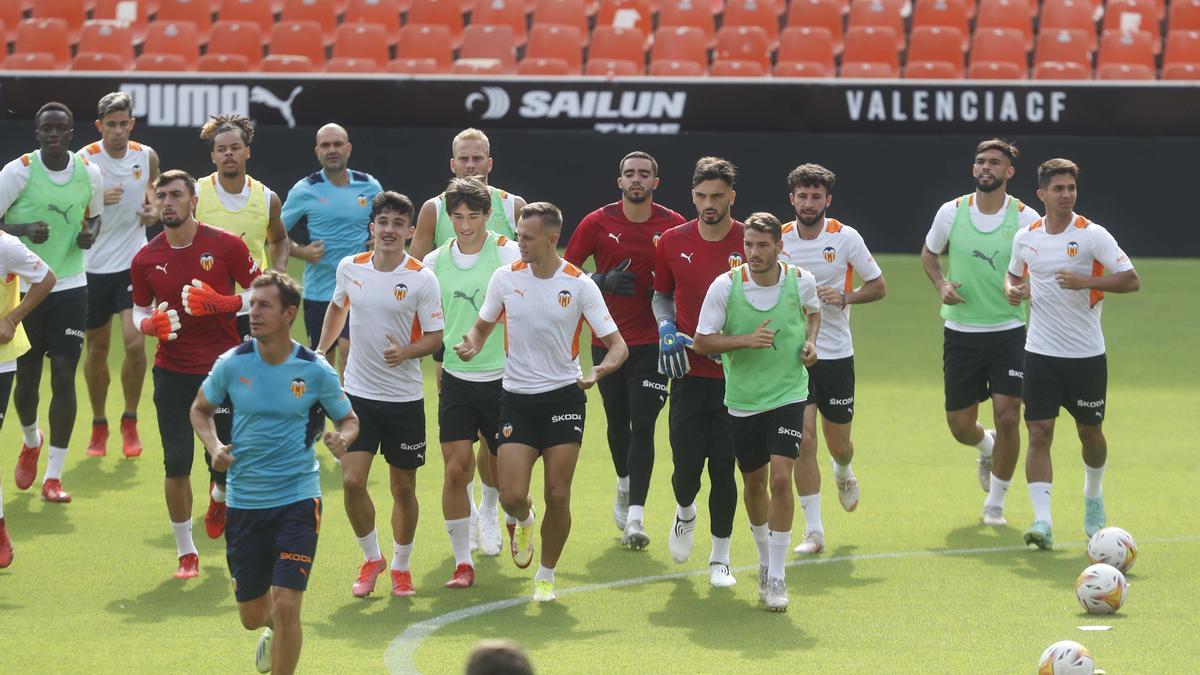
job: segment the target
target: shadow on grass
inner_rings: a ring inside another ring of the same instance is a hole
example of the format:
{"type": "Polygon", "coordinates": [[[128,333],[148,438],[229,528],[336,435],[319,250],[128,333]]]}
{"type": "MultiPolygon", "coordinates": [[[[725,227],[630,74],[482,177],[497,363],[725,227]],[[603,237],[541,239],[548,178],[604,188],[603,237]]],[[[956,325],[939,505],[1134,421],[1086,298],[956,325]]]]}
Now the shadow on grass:
{"type": "MultiPolygon", "coordinates": [[[[966,558],[1000,569],[1024,579],[1036,579],[1050,583],[1056,587],[1071,583],[1088,564],[1085,551],[1081,546],[1072,546],[1049,550],[1041,550],[1031,547],[1026,550],[1003,550],[972,553],[950,554],[956,557],[966,558]]],[[[946,535],[946,549],[952,550],[963,549],[1020,547],[1023,543],[1021,531],[1010,526],[995,528],[980,524],[957,528],[946,535]]]]}
{"type": "Polygon", "coordinates": [[[37,536],[48,535],[52,536],[73,533],[77,527],[69,521],[71,505],[46,503],[41,510],[35,511],[30,507],[40,499],[40,484],[36,484],[27,491],[19,493],[5,505],[5,520],[9,525],[9,529],[21,539],[37,536]]]}
{"type": "Polygon", "coordinates": [[[231,587],[226,571],[222,565],[213,564],[201,566],[201,575],[198,580],[182,580],[168,578],[156,587],[135,596],[112,601],[105,607],[108,612],[119,616],[129,623],[154,623],[190,617],[228,615],[232,625],[237,624],[237,612],[231,587]]]}
{"type": "Polygon", "coordinates": [[[133,486],[137,477],[138,464],[154,460],[143,457],[136,459],[126,459],[117,451],[115,458],[111,451],[107,457],[97,458],[87,457],[72,469],[65,477],[68,487],[84,498],[102,495],[102,493],[124,491],[133,486]],[[105,470],[110,465],[112,470],[105,470]]]}
{"type": "Polygon", "coordinates": [[[860,588],[881,583],[885,580],[880,577],[867,577],[855,576],[856,564],[854,560],[840,560],[828,563],[818,562],[824,557],[838,558],[854,556],[858,546],[841,546],[834,550],[827,550],[822,556],[797,558],[800,563],[789,567],[787,573],[788,586],[793,592],[805,596],[824,595],[842,589],[860,588]],[[804,563],[810,559],[811,563],[804,563]]]}
{"type": "MultiPolygon", "coordinates": [[[[678,566],[669,567],[660,560],[653,558],[647,550],[637,551],[620,545],[618,535],[611,546],[605,548],[601,554],[588,560],[582,570],[565,565],[559,575],[576,583],[583,584],[636,577],[654,576],[686,569],[678,566]]],[[[619,592],[627,589],[637,591],[637,585],[612,590],[619,592]]]]}

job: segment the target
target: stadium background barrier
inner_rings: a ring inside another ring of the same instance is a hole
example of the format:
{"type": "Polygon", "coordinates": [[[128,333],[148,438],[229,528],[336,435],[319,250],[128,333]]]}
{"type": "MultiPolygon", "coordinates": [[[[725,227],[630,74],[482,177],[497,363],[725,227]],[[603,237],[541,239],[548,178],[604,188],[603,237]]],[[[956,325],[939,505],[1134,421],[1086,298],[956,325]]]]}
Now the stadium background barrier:
{"type": "Polygon", "coordinates": [[[98,98],[117,89],[132,93],[139,122],[134,137],[158,148],[164,168],[182,168],[201,176],[213,170],[197,130],[211,113],[246,113],[258,121],[250,173],[284,195],[296,180],[320,168],[312,153],[313,133],[331,120],[348,127],[355,149],[350,167],[374,174],[386,188],[404,192],[418,202],[444,188],[452,133],[471,125],[488,132],[496,159],[493,182],[530,200],[549,200],[562,207],[569,228],[593,208],[616,199],[617,162],[626,151],[644,149],[659,159],[663,182],[655,199],[693,218],[689,195],[691,167],[700,155],[721,155],[739,166],[735,217],[766,209],[790,221],[785,174],[798,163],[817,161],[840,176],[830,214],[858,227],[877,252],[916,252],[939,204],[973,189],[969,172],[974,144],[997,134],[1015,142],[1022,150],[1010,191],[1042,212],[1035,193],[1036,164],[1053,156],[1069,157],[1081,164],[1081,212],[1113,229],[1132,256],[1200,256],[1200,225],[1186,201],[1196,179],[1200,140],[1200,85],[1103,85],[1070,83],[668,80],[398,78],[394,76],[307,78],[202,74],[145,77],[130,73],[90,75],[41,73],[0,78],[0,155],[5,160],[35,148],[31,119],[42,102],[59,99],[75,111],[77,148],[98,137],[90,125],[98,98]]]}

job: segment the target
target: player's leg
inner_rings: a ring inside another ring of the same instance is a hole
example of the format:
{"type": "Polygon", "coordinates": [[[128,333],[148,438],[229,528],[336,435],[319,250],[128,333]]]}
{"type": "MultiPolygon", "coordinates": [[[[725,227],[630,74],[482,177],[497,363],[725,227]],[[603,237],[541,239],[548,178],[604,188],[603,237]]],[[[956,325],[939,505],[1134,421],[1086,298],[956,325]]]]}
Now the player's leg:
{"type": "MultiPolygon", "coordinates": [[[[854,455],[854,447],[851,437],[851,424],[853,419],[855,386],[855,372],[853,356],[847,358],[818,362],[815,370],[820,381],[817,390],[819,394],[815,399],[822,421],[822,429],[832,461],[832,468],[840,502],[844,510],[851,512],[856,509],[860,498],[858,482],[851,465],[854,455]]],[[[810,379],[814,370],[810,369],[810,379]]],[[[815,398],[810,395],[810,403],[815,398]]]]}
{"type": "MultiPolygon", "coordinates": [[[[225,531],[227,510],[225,500],[226,473],[213,468],[210,455],[206,452],[202,453],[210,478],[209,503],[204,518],[206,533],[211,539],[219,539],[225,531]]],[[[213,417],[218,439],[225,444],[232,443],[233,410],[231,401],[227,399],[215,408],[213,417]]],[[[196,391],[198,391],[206,376],[191,376],[196,391]]]]}
{"type": "Polygon", "coordinates": [[[1108,449],[1102,426],[1105,414],[1107,379],[1106,355],[1100,355],[1095,357],[1065,360],[1065,366],[1070,369],[1070,385],[1065,393],[1064,404],[1076,421],[1077,432],[1081,443],[1085,474],[1084,486],[1085,524],[1085,534],[1090,537],[1106,525],[1106,516],[1103,498],[1102,483],[1107,459],[1108,449]]]}
{"type": "Polygon", "coordinates": [[[547,448],[543,454],[545,512],[541,528],[542,546],[539,568],[534,578],[535,600],[554,600],[555,570],[571,528],[572,520],[570,507],[572,482],[581,446],[577,443],[563,443],[547,448]]]}
{"type": "Polygon", "coordinates": [[[756,548],[759,566],[758,583],[759,602],[766,602],[767,577],[769,558],[769,542],[770,528],[768,523],[770,496],[770,477],[769,456],[766,450],[764,413],[745,417],[733,417],[730,422],[738,466],[742,474],[743,484],[743,500],[756,548]]]}
{"type": "MultiPolygon", "coordinates": [[[[617,479],[616,495],[613,506],[613,517],[617,528],[623,531],[627,523],[630,504],[630,478],[629,459],[631,452],[631,401],[629,395],[629,369],[628,361],[597,383],[606,417],[606,433],[609,449],[617,479]]],[[[607,354],[607,348],[592,346],[592,363],[600,363],[607,354]]]]}
{"type": "Polygon", "coordinates": [[[946,418],[948,426],[954,438],[961,444],[973,447],[978,450],[977,473],[981,489],[989,491],[995,432],[984,428],[978,421],[978,404],[989,397],[988,376],[992,355],[989,349],[992,343],[982,344],[980,335],[945,329],[943,361],[946,418]]]}
{"type": "MultiPolygon", "coordinates": [[[[824,551],[824,536],[819,489],[821,481],[820,468],[816,459],[819,442],[816,430],[816,418],[819,412],[819,405],[806,405],[803,414],[803,424],[798,457],[794,467],[795,482],[805,520],[804,540],[794,548],[796,553],[810,555],[824,551]]],[[[814,385],[810,369],[810,392],[809,401],[813,401],[820,397],[820,392],[814,385]]]]}
{"type": "MultiPolygon", "coordinates": [[[[516,522],[510,526],[510,549],[515,564],[521,569],[530,565],[534,549],[534,535],[535,513],[529,491],[532,469],[540,453],[534,446],[518,442],[501,442],[497,452],[496,473],[497,485],[500,492],[500,503],[506,514],[516,522]]],[[[512,416],[502,413],[501,428],[505,428],[512,416]]]]}
{"type": "MultiPolygon", "coordinates": [[[[465,383],[464,394],[474,414],[474,423],[467,427],[476,430],[479,440],[477,463],[487,463],[486,482],[482,478],[485,472],[481,472],[481,499],[474,514],[478,536],[478,547],[484,555],[499,555],[502,547],[502,538],[499,526],[499,491],[495,484],[497,439],[497,421],[500,415],[500,400],[503,392],[501,379],[489,382],[475,382],[465,383]]],[[[474,506],[469,481],[467,485],[468,506],[474,506]]],[[[468,482],[471,476],[467,474],[468,482]]]]}
{"type": "Polygon", "coordinates": [[[111,380],[107,360],[109,352],[112,328],[111,315],[100,317],[96,314],[101,310],[96,305],[100,300],[99,293],[89,297],[88,324],[85,335],[86,348],[83,369],[93,416],[91,437],[86,452],[87,456],[98,457],[106,455],[106,446],[109,434],[106,412],[106,399],[111,380]]]}
{"type": "Polygon", "coordinates": [[[153,372],[153,398],[164,456],[164,495],[173,536],[176,543],[179,566],[175,574],[176,578],[191,578],[198,575],[198,554],[192,535],[192,508],[193,502],[190,475],[195,455],[192,429],[188,425],[179,423],[189,411],[196,392],[188,376],[154,367],[153,372]]]}
{"type": "Polygon", "coordinates": [[[377,422],[380,436],[380,449],[389,467],[389,484],[393,502],[391,517],[393,545],[393,556],[391,564],[392,594],[406,596],[415,593],[409,566],[419,514],[419,507],[416,491],[416,471],[425,464],[426,432],[423,399],[408,402],[377,404],[382,414],[377,422]]]}
{"type": "Polygon", "coordinates": [[[769,476],[770,498],[767,515],[768,533],[768,566],[765,593],[765,601],[768,608],[774,611],[786,611],[788,604],[787,588],[784,582],[786,559],[790,545],[795,503],[792,487],[792,477],[796,460],[799,455],[807,406],[803,403],[795,403],[767,412],[764,437],[765,447],[769,455],[769,476]]]}
{"type": "Polygon", "coordinates": [[[87,287],[81,287],[58,292],[59,298],[46,322],[48,352],[50,359],[50,377],[51,399],[49,409],[50,434],[49,456],[43,480],[42,499],[49,501],[64,503],[71,501],[71,496],[62,489],[62,476],[77,412],[77,400],[75,380],[79,360],[82,354],[87,314],[87,287]]]}
{"type": "Polygon", "coordinates": [[[657,372],[657,348],[653,345],[641,345],[630,348],[630,356],[622,367],[628,372],[625,394],[628,398],[630,413],[630,440],[628,450],[629,484],[629,513],[621,543],[636,549],[646,548],[650,539],[644,528],[645,519],[644,510],[652,476],[655,457],[655,439],[656,423],[667,396],[667,378],[657,372]]]}
{"type": "Polygon", "coordinates": [[[263,629],[255,655],[256,668],[260,673],[270,670],[273,635],[273,600],[271,592],[271,583],[278,554],[275,549],[274,534],[270,516],[279,509],[235,509],[229,509],[226,539],[226,559],[233,585],[241,623],[246,630],[263,629]]]}
{"type": "Polygon", "coordinates": [[[1025,469],[1028,490],[1033,508],[1035,522],[1024,535],[1025,543],[1048,549],[1053,547],[1051,507],[1051,498],[1053,474],[1050,454],[1056,420],[1060,406],[1062,389],[1054,360],[1048,357],[1026,352],[1025,357],[1023,393],[1024,416],[1028,433],[1028,447],[1025,469]]]}
{"type": "Polygon", "coordinates": [[[134,324],[131,309],[122,309],[119,315],[124,339],[124,354],[121,373],[124,407],[121,422],[123,453],[126,457],[136,457],[141,455],[143,448],[137,428],[137,414],[142,394],[147,366],[145,337],[134,324]]]}
{"type": "Polygon", "coordinates": [[[302,591],[277,586],[272,588],[272,632],[270,664],[270,672],[285,675],[291,675],[297,668],[303,641],[300,617],[303,595],[302,591]]]}
{"type": "Polygon", "coordinates": [[[300,616],[302,601],[311,573],[316,551],[323,505],[320,498],[301,500],[276,510],[277,517],[273,547],[278,553],[275,557],[272,576],[272,629],[274,634],[271,652],[271,673],[291,674],[295,671],[301,651],[302,635],[300,616]]]}
{"type": "Polygon", "coordinates": [[[474,584],[474,563],[470,548],[470,504],[466,491],[466,487],[475,471],[471,440],[442,441],[441,445],[444,462],[444,475],[442,493],[442,507],[445,527],[450,539],[452,551],[455,558],[455,570],[451,579],[445,584],[449,588],[463,588],[474,584]]]}
{"type": "Polygon", "coordinates": [[[737,583],[730,570],[730,554],[732,531],[738,499],[738,490],[734,473],[736,461],[730,425],[731,420],[724,402],[724,379],[709,378],[705,385],[705,406],[707,421],[705,428],[705,448],[710,486],[709,503],[712,546],[709,560],[710,584],[715,587],[728,587],[737,583]]]}
{"type": "Polygon", "coordinates": [[[676,512],[668,538],[668,547],[674,560],[680,564],[689,558],[693,545],[696,514],[695,498],[701,487],[701,479],[704,470],[707,426],[704,392],[704,377],[686,376],[672,381],[670,394],[669,425],[669,437],[672,451],[673,469],[671,480],[676,506],[676,512]]]}
{"type": "Polygon", "coordinates": [[[23,441],[14,475],[16,487],[22,490],[29,488],[36,476],[38,461],[45,439],[38,425],[38,411],[42,370],[47,347],[44,337],[44,315],[39,313],[40,304],[22,321],[32,348],[17,358],[12,399],[21,425],[23,441]]]}
{"type": "Polygon", "coordinates": [[[375,454],[380,444],[381,429],[378,417],[377,402],[347,395],[360,419],[360,433],[342,457],[340,464],[343,480],[343,500],[347,517],[364,558],[355,581],[352,585],[352,594],[356,597],[364,597],[373,592],[378,576],[387,568],[379,544],[376,528],[376,514],[374,505],[367,488],[370,470],[375,454]]]}
{"type": "MultiPolygon", "coordinates": [[[[7,531],[4,515],[2,483],[0,483],[0,569],[10,566],[13,560],[13,549],[10,537],[7,531]]],[[[15,372],[9,369],[8,371],[0,372],[0,426],[2,426],[8,407],[9,399],[15,372]]],[[[5,365],[12,366],[11,362],[5,365]]]]}

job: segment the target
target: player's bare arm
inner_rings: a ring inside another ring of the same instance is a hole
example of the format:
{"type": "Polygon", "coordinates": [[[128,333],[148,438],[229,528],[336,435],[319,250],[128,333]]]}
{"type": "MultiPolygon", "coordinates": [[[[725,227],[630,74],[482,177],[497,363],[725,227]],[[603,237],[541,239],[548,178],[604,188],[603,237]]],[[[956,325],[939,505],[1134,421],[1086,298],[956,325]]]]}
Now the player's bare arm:
{"type": "Polygon", "coordinates": [[[766,319],[752,333],[737,335],[712,334],[706,335],[697,333],[692,350],[703,355],[716,355],[742,349],[761,349],[774,347],[775,330],[770,327],[771,319],[766,319]]]}
{"type": "Polygon", "coordinates": [[[155,150],[151,150],[149,154],[149,172],[145,196],[138,212],[140,225],[147,226],[154,225],[159,219],[159,215],[154,194],[153,186],[160,174],[160,167],[159,158],[155,150]]]}
{"type": "Polygon", "coordinates": [[[11,341],[20,322],[38,305],[49,295],[56,282],[56,278],[53,272],[47,270],[46,276],[39,282],[31,285],[28,290],[23,296],[21,302],[0,320],[0,345],[5,344],[11,341]]]}
{"type": "Polygon", "coordinates": [[[402,345],[390,334],[386,336],[390,345],[385,349],[383,354],[385,361],[389,367],[393,367],[406,360],[417,359],[434,353],[441,345],[443,337],[443,330],[423,333],[422,337],[406,346],[402,345]]]}
{"type": "Polygon", "coordinates": [[[423,204],[418,214],[415,231],[409,249],[410,255],[417,259],[422,259],[433,250],[433,245],[437,219],[437,198],[431,198],[423,204]]]}
{"type": "Polygon", "coordinates": [[[272,268],[286,273],[289,250],[289,240],[281,218],[282,204],[277,194],[271,193],[269,219],[267,230],[268,254],[272,268]]]}
{"type": "Polygon", "coordinates": [[[1140,279],[1135,270],[1130,270],[1102,276],[1090,276],[1082,275],[1066,270],[1059,270],[1055,275],[1056,281],[1061,288],[1069,290],[1080,290],[1089,289],[1114,293],[1128,293],[1137,292],[1140,288],[1140,279]]]}
{"type": "Polygon", "coordinates": [[[26,237],[34,243],[43,243],[48,239],[50,231],[50,225],[42,221],[38,221],[33,223],[16,223],[0,222],[0,230],[17,237],[26,237]]]}
{"type": "Polygon", "coordinates": [[[604,343],[607,352],[602,361],[591,368],[589,373],[578,380],[578,386],[584,390],[591,388],[599,380],[618,369],[628,357],[628,348],[619,331],[614,332],[599,339],[604,343]]]}
{"type": "Polygon", "coordinates": [[[807,368],[815,365],[818,360],[818,355],[815,344],[820,330],[821,320],[821,314],[818,312],[808,313],[806,320],[806,340],[801,351],[801,361],[807,368]]]}
{"type": "Polygon", "coordinates": [[[942,304],[951,305],[966,303],[964,299],[957,293],[960,283],[948,281],[944,276],[940,259],[940,253],[935,253],[929,250],[927,246],[923,245],[921,251],[921,262],[926,275],[940,295],[942,304]]]}
{"type": "Polygon", "coordinates": [[[101,220],[100,216],[97,216],[84,219],[81,229],[76,239],[76,245],[81,249],[86,250],[90,249],[95,242],[100,230],[101,224],[101,220]]]}
{"type": "Polygon", "coordinates": [[[457,356],[465,362],[470,361],[482,349],[497,324],[479,318],[469,331],[463,337],[462,341],[454,346],[457,356]]]}
{"type": "Polygon", "coordinates": [[[346,416],[336,421],[334,430],[326,431],[323,436],[323,441],[335,458],[339,459],[346,453],[349,446],[358,436],[360,427],[357,415],[352,411],[346,416]]]}
{"type": "Polygon", "coordinates": [[[346,322],[348,313],[348,305],[339,306],[334,302],[330,302],[327,308],[316,352],[323,355],[330,349],[340,336],[346,322]]]}
{"type": "Polygon", "coordinates": [[[1014,306],[1018,305],[1024,300],[1030,297],[1030,293],[1028,281],[1024,278],[1013,275],[1009,273],[1006,274],[1004,290],[1007,301],[1014,306]]]}
{"type": "Polygon", "coordinates": [[[858,288],[847,291],[829,286],[817,286],[817,294],[822,303],[842,308],[854,304],[865,304],[882,299],[886,294],[886,284],[882,275],[865,283],[858,288]]]}
{"type": "Polygon", "coordinates": [[[196,434],[199,438],[212,459],[212,466],[219,471],[226,471],[233,462],[232,446],[224,444],[218,438],[214,419],[215,407],[206,397],[202,389],[197,394],[190,411],[189,417],[196,434]]]}

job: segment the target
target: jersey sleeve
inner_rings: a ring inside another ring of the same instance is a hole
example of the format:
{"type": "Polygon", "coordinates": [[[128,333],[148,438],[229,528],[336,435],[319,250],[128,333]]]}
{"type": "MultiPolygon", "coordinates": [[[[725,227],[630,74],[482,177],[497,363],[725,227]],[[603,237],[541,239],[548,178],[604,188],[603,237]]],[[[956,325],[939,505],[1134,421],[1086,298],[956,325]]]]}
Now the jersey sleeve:
{"type": "Polygon", "coordinates": [[[1097,230],[1093,240],[1093,248],[1092,255],[1094,259],[1100,262],[1109,273],[1118,273],[1134,269],[1132,262],[1121,248],[1113,235],[1106,229],[1096,225],[1097,230]]]}
{"type": "Polygon", "coordinates": [[[88,175],[91,188],[91,196],[85,217],[92,218],[97,217],[103,214],[104,210],[104,199],[103,176],[101,170],[96,164],[82,160],[76,161],[84,161],[88,175]]]}
{"type": "Polygon", "coordinates": [[[503,294],[503,276],[506,272],[504,266],[496,270],[490,279],[479,314],[480,319],[494,323],[498,321],[504,309],[503,294]]]}
{"type": "Polygon", "coordinates": [[[155,297],[153,289],[149,284],[146,272],[146,266],[141,255],[135,255],[131,265],[130,273],[132,290],[132,301],[135,306],[148,307],[153,305],[155,297]]]}
{"type": "Polygon", "coordinates": [[[422,292],[417,304],[417,315],[421,329],[425,332],[433,332],[443,330],[444,326],[444,315],[441,300],[441,291],[439,282],[436,276],[430,268],[426,267],[422,269],[420,273],[424,282],[422,286],[422,292]]]}
{"type": "Polygon", "coordinates": [[[665,294],[673,294],[675,289],[675,281],[667,253],[670,246],[670,238],[665,234],[660,239],[655,249],[654,291],[665,294]]]}
{"type": "Polygon", "coordinates": [[[581,279],[580,290],[582,302],[581,306],[584,317],[590,325],[593,334],[600,339],[617,332],[618,328],[610,313],[599,289],[595,282],[585,275],[581,279]]]}
{"type": "Polygon", "coordinates": [[[951,201],[941,206],[935,216],[925,239],[925,246],[933,253],[940,254],[945,250],[948,243],[956,209],[955,201],[951,201]]]}
{"type": "Polygon", "coordinates": [[[1022,256],[1022,241],[1029,233],[1028,229],[1022,228],[1014,235],[1013,240],[1011,254],[1008,269],[1008,273],[1013,276],[1018,277],[1024,276],[1025,268],[1025,262],[1022,256]]]}
{"type": "Polygon", "coordinates": [[[229,268],[234,280],[244,288],[250,288],[252,283],[262,272],[257,262],[253,257],[244,241],[238,237],[227,235],[229,260],[229,268]]]}
{"type": "Polygon", "coordinates": [[[820,313],[821,309],[821,303],[816,291],[817,286],[815,276],[810,272],[806,270],[799,270],[797,276],[797,287],[801,302],[808,314],[820,313]]]}
{"type": "Polygon", "coordinates": [[[720,333],[724,328],[727,318],[727,305],[732,281],[729,274],[721,274],[710,284],[702,304],[697,324],[696,334],[701,335],[711,335],[720,333]]]}
{"type": "Polygon", "coordinates": [[[510,265],[514,262],[520,260],[520,251],[515,241],[506,239],[503,245],[499,246],[499,255],[502,265],[510,265]]]}
{"type": "Polygon", "coordinates": [[[329,418],[335,421],[345,418],[352,412],[352,407],[341,386],[336,370],[325,359],[317,359],[321,374],[321,381],[319,399],[329,418]]]}
{"type": "Polygon", "coordinates": [[[586,259],[591,256],[594,250],[594,239],[593,235],[594,225],[594,213],[586,215],[580,222],[573,232],[563,256],[567,261],[581,268],[586,259]]]}
{"type": "Polygon", "coordinates": [[[1018,212],[1018,223],[1020,227],[1028,227],[1039,220],[1041,217],[1037,210],[1030,206],[1028,203],[1022,202],[1024,207],[1018,212]]]}
{"type": "Polygon", "coordinates": [[[308,192],[304,186],[308,179],[303,179],[296,183],[288,193],[287,198],[282,205],[281,214],[281,219],[286,230],[291,231],[307,214],[308,192]]]}
{"type": "Polygon", "coordinates": [[[340,308],[344,307],[348,304],[347,285],[348,282],[347,269],[350,264],[351,258],[343,258],[339,263],[336,269],[335,276],[335,286],[332,297],[332,303],[340,308]]]}
{"type": "Polygon", "coordinates": [[[210,404],[217,405],[228,399],[228,379],[232,369],[230,363],[237,347],[227,351],[217,359],[203,383],[201,389],[210,404]]]}
{"type": "Polygon", "coordinates": [[[19,157],[6,164],[0,171],[0,214],[5,214],[15,202],[28,181],[29,169],[19,157]]]}
{"type": "Polygon", "coordinates": [[[860,233],[853,231],[848,233],[848,243],[850,244],[849,261],[864,282],[871,281],[882,276],[882,270],[868,249],[860,233]]]}
{"type": "Polygon", "coordinates": [[[429,252],[421,261],[425,267],[431,270],[434,268],[438,254],[441,249],[442,248],[438,247],[429,252]]]}

